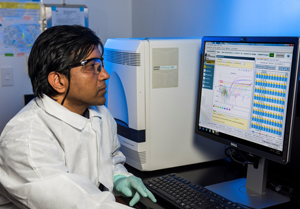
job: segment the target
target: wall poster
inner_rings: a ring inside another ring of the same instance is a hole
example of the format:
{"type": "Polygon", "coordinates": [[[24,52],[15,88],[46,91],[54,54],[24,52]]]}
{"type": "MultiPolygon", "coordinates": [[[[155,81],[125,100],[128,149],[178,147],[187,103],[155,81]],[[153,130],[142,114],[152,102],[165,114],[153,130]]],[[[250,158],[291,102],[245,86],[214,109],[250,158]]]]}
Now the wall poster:
{"type": "Polygon", "coordinates": [[[8,0],[4,1],[0,0],[0,55],[11,56],[15,55],[20,56],[29,53],[34,42],[41,32],[40,17],[40,0],[22,1],[10,1],[8,0]]]}

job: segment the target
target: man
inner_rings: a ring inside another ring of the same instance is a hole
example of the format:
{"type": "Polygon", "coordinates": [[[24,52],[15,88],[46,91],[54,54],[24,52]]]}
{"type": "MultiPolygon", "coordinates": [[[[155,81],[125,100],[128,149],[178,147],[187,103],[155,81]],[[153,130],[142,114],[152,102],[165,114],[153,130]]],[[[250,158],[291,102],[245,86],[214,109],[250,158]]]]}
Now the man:
{"type": "Polygon", "coordinates": [[[110,78],[104,68],[103,57],[103,45],[98,37],[89,28],[78,26],[55,26],[46,30],[38,37],[33,46],[28,61],[28,69],[34,93],[37,97],[21,110],[5,127],[0,138],[0,208],[36,208],[41,209],[52,208],[56,209],[79,208],[89,209],[98,208],[130,208],[116,202],[113,194],[133,197],[129,203],[132,207],[142,197],[147,197],[156,202],[155,197],[144,185],[141,180],[128,173],[124,165],[125,157],[119,150],[120,146],[116,132],[116,123],[111,115],[104,105],[106,89],[105,80],[110,78]]]}

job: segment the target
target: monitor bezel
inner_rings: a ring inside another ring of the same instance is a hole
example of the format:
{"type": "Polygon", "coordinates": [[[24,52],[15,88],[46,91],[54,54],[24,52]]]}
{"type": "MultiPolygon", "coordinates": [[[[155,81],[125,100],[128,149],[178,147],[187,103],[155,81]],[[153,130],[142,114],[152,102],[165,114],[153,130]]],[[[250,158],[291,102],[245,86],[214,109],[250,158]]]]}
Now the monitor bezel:
{"type": "Polygon", "coordinates": [[[299,68],[299,37],[214,37],[204,36],[202,40],[200,56],[200,68],[199,72],[197,102],[195,129],[196,134],[218,142],[222,143],[226,145],[231,146],[239,150],[244,151],[252,155],[263,157],[270,160],[283,164],[289,163],[290,155],[290,149],[292,140],[294,123],[296,111],[297,96],[298,92],[299,68]],[[209,133],[204,132],[199,130],[200,107],[202,88],[203,74],[205,42],[225,42],[248,43],[259,43],[290,44],[294,44],[294,48],[292,62],[290,85],[289,96],[288,94],[289,99],[287,105],[287,109],[285,130],[282,132],[284,135],[284,139],[282,155],[278,155],[270,153],[258,148],[254,148],[250,146],[243,143],[237,142],[233,136],[233,140],[229,140],[209,133]]]}

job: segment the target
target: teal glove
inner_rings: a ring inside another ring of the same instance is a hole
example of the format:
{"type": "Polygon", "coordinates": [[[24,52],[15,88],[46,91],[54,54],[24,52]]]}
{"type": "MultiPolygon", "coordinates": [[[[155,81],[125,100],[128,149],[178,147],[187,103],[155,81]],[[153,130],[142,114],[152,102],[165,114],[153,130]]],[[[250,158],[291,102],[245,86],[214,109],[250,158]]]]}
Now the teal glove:
{"type": "Polygon", "coordinates": [[[130,207],[136,204],[141,198],[142,197],[147,197],[153,201],[153,202],[157,202],[153,194],[146,188],[141,179],[134,176],[130,176],[128,177],[120,175],[118,175],[114,177],[114,192],[117,196],[121,195],[125,195],[127,197],[133,197],[129,203],[130,207]]]}

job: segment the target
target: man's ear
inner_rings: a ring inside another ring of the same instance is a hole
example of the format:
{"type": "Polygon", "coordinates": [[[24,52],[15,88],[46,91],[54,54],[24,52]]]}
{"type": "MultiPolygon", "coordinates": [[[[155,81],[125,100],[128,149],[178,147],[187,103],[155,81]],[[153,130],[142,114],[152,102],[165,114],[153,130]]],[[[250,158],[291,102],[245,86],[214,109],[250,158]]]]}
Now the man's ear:
{"type": "Polygon", "coordinates": [[[68,84],[66,76],[63,75],[57,72],[53,71],[48,75],[48,81],[51,86],[59,93],[65,93],[66,89],[67,91],[67,86],[68,84]]]}

